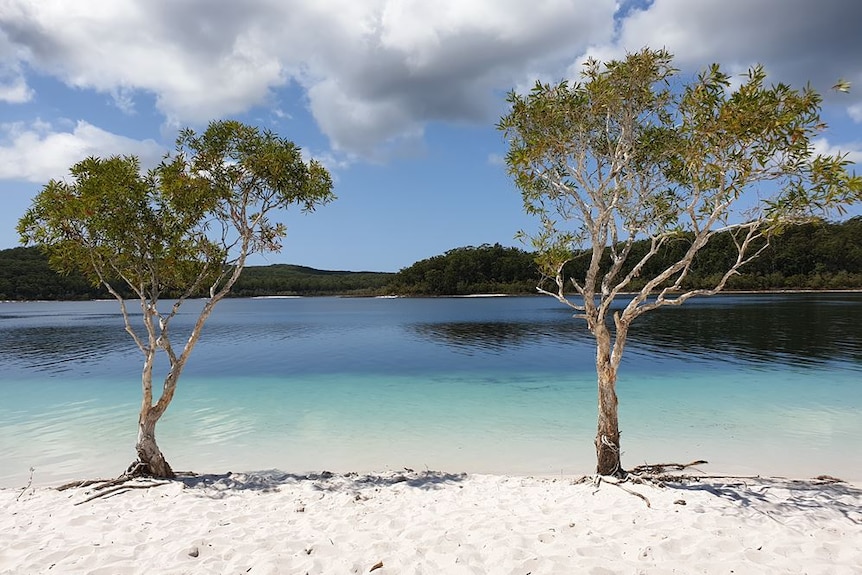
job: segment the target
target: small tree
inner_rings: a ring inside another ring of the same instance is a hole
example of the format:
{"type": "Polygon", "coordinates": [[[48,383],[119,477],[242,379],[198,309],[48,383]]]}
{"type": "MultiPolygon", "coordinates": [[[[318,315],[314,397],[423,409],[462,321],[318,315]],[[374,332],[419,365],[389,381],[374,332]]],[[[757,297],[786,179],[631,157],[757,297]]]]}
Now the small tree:
{"type": "Polygon", "coordinates": [[[233,121],[212,122],[201,136],[190,130],[181,131],[175,152],[144,176],[136,157],[87,158],[71,167],[72,182],[52,180],[41,190],[17,226],[23,242],[37,244],[47,252],[51,266],[61,272],[81,271],[95,284],[101,284],[118,300],[127,331],[143,355],[142,394],[136,449],[138,459],[127,474],[172,477],[174,473],[156,443],[155,426],[173,399],[179,378],[216,304],[228,294],[240,275],[250,254],[280,250],[286,227],[269,219],[272,212],[297,203],[305,212],[333,200],[331,176],[317,161],[303,162],[298,146],[273,134],[233,121]],[[168,327],[187,298],[205,295],[205,303],[184,345],[175,349],[168,327]],[[154,399],[153,374],[158,354],[167,358],[168,368],[160,393],[154,399]],[[140,302],[143,332],[137,332],[123,296],[131,295],[140,302]],[[176,298],[165,311],[158,308],[162,297],[176,298]]]}
{"type": "Polygon", "coordinates": [[[510,112],[498,123],[508,142],[507,168],[521,191],[526,211],[542,223],[536,234],[521,234],[537,248],[539,265],[545,278],[537,289],[577,311],[595,338],[598,385],[597,474],[622,476],[616,387],[617,374],[631,323],[642,314],[664,306],[679,305],[694,296],[721,292],[730,277],[764,250],[771,236],[785,226],[862,198],[862,180],[848,173],[846,156],[817,155],[812,151],[812,138],[825,127],[819,117],[820,96],[808,87],[799,92],[783,84],[766,87],[763,68],[753,67],[736,88],[716,64],[687,85],[676,84],[669,53],[647,49],[602,66],[592,59],[585,64],[581,83],[538,84],[528,95],[509,93],[510,112]],[[699,250],[719,234],[731,235],[738,255],[710,289],[683,289],[699,250]],[[638,278],[652,259],[675,241],[686,242],[680,258],[647,278],[638,278]],[[643,284],[617,312],[610,307],[637,277],[643,284]],[[584,277],[568,277],[566,264],[578,257],[588,258],[584,277]],[[632,255],[636,240],[648,240],[649,249],[642,255],[632,255]]]}

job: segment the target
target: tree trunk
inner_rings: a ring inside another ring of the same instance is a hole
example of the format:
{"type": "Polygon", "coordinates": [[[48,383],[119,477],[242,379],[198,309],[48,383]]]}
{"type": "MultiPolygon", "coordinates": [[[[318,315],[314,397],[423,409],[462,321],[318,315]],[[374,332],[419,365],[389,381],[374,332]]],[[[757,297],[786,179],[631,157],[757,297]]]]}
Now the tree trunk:
{"type": "Polygon", "coordinates": [[[598,370],[598,417],[597,434],[595,442],[597,455],[597,474],[604,475],[621,476],[625,474],[621,466],[620,449],[620,436],[618,420],[618,400],[615,390],[616,370],[608,365],[598,370]]]}
{"type": "Polygon", "coordinates": [[[597,435],[595,441],[597,456],[597,474],[621,477],[626,474],[621,465],[620,448],[620,436],[618,420],[618,400],[615,388],[617,373],[617,367],[611,359],[610,335],[604,327],[596,330],[597,350],[598,413],[597,435]]]}
{"type": "Polygon", "coordinates": [[[155,426],[158,418],[153,410],[142,412],[139,421],[139,428],[136,449],[138,457],[138,465],[133,465],[134,470],[131,474],[163,478],[174,478],[175,474],[165,459],[156,442],[155,435],[155,426]]]}

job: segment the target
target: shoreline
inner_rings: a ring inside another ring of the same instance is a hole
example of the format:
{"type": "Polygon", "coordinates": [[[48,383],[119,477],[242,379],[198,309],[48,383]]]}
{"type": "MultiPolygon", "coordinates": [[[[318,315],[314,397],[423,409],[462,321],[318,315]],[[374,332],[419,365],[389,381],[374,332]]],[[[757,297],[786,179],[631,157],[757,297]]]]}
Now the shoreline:
{"type": "Polygon", "coordinates": [[[99,497],[93,486],[60,491],[48,488],[0,489],[0,573],[110,573],[124,575],[153,572],[184,573],[513,573],[708,573],[854,573],[862,561],[862,485],[821,480],[726,478],[654,485],[561,478],[402,471],[376,474],[316,474],[304,476],[271,471],[243,474],[202,475],[166,482],[141,480],[99,497]]]}
{"type": "MultiPolygon", "coordinates": [[[[519,478],[564,479],[568,480],[595,475],[595,456],[587,442],[578,442],[566,447],[570,459],[559,459],[559,465],[543,464],[539,461],[529,462],[501,457],[469,461],[473,457],[480,457],[481,448],[476,446],[467,453],[454,452],[428,458],[399,452],[397,457],[376,457],[374,452],[366,453],[366,462],[357,457],[346,461],[328,457],[316,458],[307,452],[286,454],[280,457],[270,451],[247,455],[247,459],[241,460],[223,453],[209,463],[203,456],[190,457],[189,446],[169,452],[168,459],[180,475],[199,476],[236,473],[253,474],[266,470],[299,477],[326,474],[343,475],[399,473],[405,470],[444,469],[464,475],[486,475],[519,478]]],[[[630,439],[627,450],[641,455],[623,458],[623,467],[630,473],[641,467],[663,466],[671,470],[682,464],[688,474],[695,478],[725,477],[758,479],[762,478],[801,481],[830,477],[846,483],[862,486],[862,464],[839,460],[839,452],[816,461],[805,458],[805,453],[771,459],[770,454],[762,452],[739,453],[732,444],[708,449],[683,444],[668,450],[668,445],[653,441],[630,439]],[[705,455],[710,459],[696,464],[686,463],[705,455]]],[[[17,466],[0,476],[0,490],[20,490],[26,487],[51,489],[65,484],[86,481],[110,481],[120,476],[135,457],[130,443],[127,456],[117,456],[96,461],[89,459],[89,465],[70,461],[58,466],[45,465],[17,466]]]]}
{"type": "MultiPolygon", "coordinates": [[[[467,298],[526,297],[550,297],[545,294],[531,293],[489,293],[430,295],[420,294],[400,295],[360,295],[335,293],[320,295],[268,295],[246,296],[228,296],[229,300],[249,299],[249,300],[320,298],[390,299],[467,298]]],[[[862,288],[832,289],[818,289],[789,288],[785,289],[755,290],[723,290],[713,295],[695,296],[703,298],[709,298],[720,297],[724,295],[766,295],[799,294],[855,294],[862,293],[862,288]]],[[[102,298],[93,299],[78,299],[62,300],[58,299],[12,300],[0,300],[0,304],[7,303],[44,303],[57,302],[64,303],[87,302],[113,302],[117,300],[102,298]]],[[[625,296],[638,295],[638,291],[619,292],[618,296],[625,296]]],[[[202,300],[207,298],[189,298],[189,301],[202,300]]]]}

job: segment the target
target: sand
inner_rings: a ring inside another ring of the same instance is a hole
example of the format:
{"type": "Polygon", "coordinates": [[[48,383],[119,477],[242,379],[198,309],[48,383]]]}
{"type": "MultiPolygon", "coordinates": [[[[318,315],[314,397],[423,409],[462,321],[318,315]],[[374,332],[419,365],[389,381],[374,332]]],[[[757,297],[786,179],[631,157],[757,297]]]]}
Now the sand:
{"type": "Polygon", "coordinates": [[[92,486],[62,490],[44,487],[0,490],[0,573],[21,574],[51,573],[124,574],[142,573],[319,574],[325,573],[428,574],[695,574],[799,573],[835,575],[862,572],[862,486],[818,480],[792,481],[781,479],[703,479],[685,484],[648,485],[581,482],[568,478],[461,475],[426,472],[300,476],[271,472],[201,476],[140,488],[143,480],[87,502],[96,492],[92,486]]]}

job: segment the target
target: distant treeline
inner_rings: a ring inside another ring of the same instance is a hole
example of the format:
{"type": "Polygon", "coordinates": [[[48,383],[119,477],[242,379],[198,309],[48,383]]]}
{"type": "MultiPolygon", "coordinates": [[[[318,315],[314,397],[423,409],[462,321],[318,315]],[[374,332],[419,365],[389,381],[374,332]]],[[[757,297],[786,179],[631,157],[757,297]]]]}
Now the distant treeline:
{"type": "MultiPolygon", "coordinates": [[[[862,289],[862,217],[856,217],[841,223],[818,222],[790,227],[771,241],[771,245],[756,259],[742,269],[742,275],[732,277],[727,286],[729,290],[822,289],[862,289]]],[[[419,261],[397,273],[389,288],[391,293],[409,295],[462,295],[480,293],[534,293],[539,277],[533,254],[514,248],[505,248],[498,244],[453,249],[442,255],[419,261]]],[[[683,284],[685,288],[712,288],[736,259],[736,250],[730,235],[718,236],[698,253],[691,272],[683,284]]],[[[649,278],[681,258],[690,245],[690,236],[682,235],[677,239],[667,243],[659,254],[653,257],[630,286],[631,290],[639,289],[649,278]]],[[[565,272],[566,277],[584,278],[589,261],[589,254],[585,252],[567,265],[565,272]]],[[[628,262],[636,262],[648,251],[649,243],[643,240],[634,246],[628,262]]]]}
{"type": "Polygon", "coordinates": [[[250,266],[245,269],[232,290],[232,296],[239,297],[270,295],[377,295],[389,284],[395,275],[391,273],[371,272],[327,271],[301,266],[281,264],[266,266],[250,266]]]}
{"type": "MultiPolygon", "coordinates": [[[[233,289],[232,296],[245,297],[265,295],[374,295],[380,293],[396,274],[389,273],[325,271],[299,266],[278,264],[269,266],[248,266],[233,289]]],[[[60,275],[51,269],[44,254],[36,247],[19,247],[0,251],[0,300],[73,300],[107,298],[112,296],[105,290],[93,286],[80,274],[60,275]]]]}
{"type": "Polygon", "coordinates": [[[105,289],[93,287],[81,274],[62,275],[55,272],[48,265],[47,257],[36,247],[19,247],[0,251],[0,300],[77,300],[110,297],[105,289]]]}
{"type": "MultiPolygon", "coordinates": [[[[487,293],[533,294],[539,277],[533,254],[517,248],[486,244],[478,247],[461,247],[416,263],[395,273],[328,271],[293,265],[249,266],[232,291],[235,297],[271,295],[406,295],[429,296],[487,293]]],[[[862,289],[862,217],[855,217],[841,223],[818,222],[791,227],[773,240],[765,252],[728,283],[728,290],[812,289],[862,289]]],[[[62,299],[67,300],[104,298],[110,295],[102,289],[93,287],[80,275],[61,276],[51,270],[44,255],[35,247],[0,250],[0,300],[62,299]]],[[[731,237],[717,238],[700,251],[684,288],[711,287],[736,257],[731,237]]],[[[677,260],[688,246],[687,236],[682,236],[664,247],[661,253],[650,261],[631,287],[635,289],[660,269],[677,260]]],[[[570,263],[565,273],[580,278],[584,276],[588,260],[585,254],[570,263]]],[[[645,241],[634,246],[630,261],[636,261],[649,247],[645,241]]]]}
{"type": "Polygon", "coordinates": [[[443,254],[419,261],[397,273],[387,289],[391,294],[406,295],[464,295],[486,293],[497,293],[514,294],[535,293],[538,273],[533,254],[517,248],[486,244],[478,247],[463,247],[450,250],[443,254]]]}
{"type": "MultiPolygon", "coordinates": [[[[862,217],[856,217],[841,223],[817,222],[789,227],[779,235],[772,238],[769,247],[754,260],[740,269],[741,274],[730,278],[726,289],[755,291],[793,289],[862,289],[862,217]]],[[[698,252],[691,272],[683,283],[684,288],[708,288],[713,286],[736,259],[737,252],[731,236],[726,234],[717,237],[698,252]]],[[[680,259],[691,241],[685,236],[666,245],[662,253],[646,265],[639,278],[633,282],[632,289],[639,289],[647,279],[672,262],[680,259]]],[[[645,253],[649,246],[644,242],[633,248],[633,258],[645,253]]]]}

